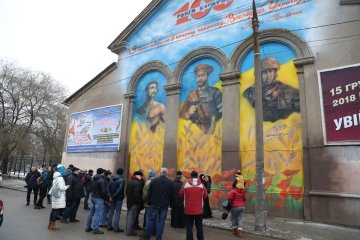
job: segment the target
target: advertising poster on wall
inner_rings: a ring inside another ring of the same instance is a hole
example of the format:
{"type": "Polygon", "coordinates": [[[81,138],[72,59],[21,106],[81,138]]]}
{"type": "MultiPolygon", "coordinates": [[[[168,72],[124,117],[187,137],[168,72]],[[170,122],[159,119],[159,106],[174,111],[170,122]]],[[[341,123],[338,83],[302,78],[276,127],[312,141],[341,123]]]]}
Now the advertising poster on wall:
{"type": "Polygon", "coordinates": [[[318,76],[320,89],[320,94],[322,102],[323,130],[325,144],[360,144],[360,64],[355,65],[345,66],[340,68],[323,70],[318,72],[318,76]]]}
{"type": "Polygon", "coordinates": [[[123,105],[121,104],[112,106],[75,113],[71,114],[67,140],[67,152],[78,152],[101,151],[119,151],[121,124],[123,105]]]}

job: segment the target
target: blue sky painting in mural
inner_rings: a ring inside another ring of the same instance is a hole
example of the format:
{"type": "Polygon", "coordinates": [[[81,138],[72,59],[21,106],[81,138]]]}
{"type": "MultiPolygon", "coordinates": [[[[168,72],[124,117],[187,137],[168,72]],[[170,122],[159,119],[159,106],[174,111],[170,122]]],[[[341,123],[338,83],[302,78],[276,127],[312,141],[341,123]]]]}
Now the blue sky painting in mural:
{"type": "MultiPolygon", "coordinates": [[[[179,14],[186,14],[186,10],[191,11],[193,6],[198,0],[181,0],[176,1],[166,1],[151,13],[148,17],[126,40],[128,51],[124,51],[119,57],[120,78],[123,79],[129,78],[140,66],[148,62],[156,60],[160,61],[168,65],[172,71],[175,69],[179,61],[190,52],[200,47],[209,46],[218,48],[224,52],[229,57],[242,40],[248,37],[252,34],[251,24],[252,0],[242,0],[224,1],[230,5],[221,11],[217,10],[213,7],[201,18],[188,17],[186,22],[178,24],[179,14]]],[[[313,25],[313,20],[316,13],[313,0],[296,0],[292,1],[284,0],[272,1],[265,0],[257,2],[261,30],[272,28],[281,28],[293,30],[308,27],[313,25]]],[[[297,33],[307,39],[307,31],[298,31],[297,33]]],[[[200,7],[206,7],[205,1],[200,1],[199,7],[194,10],[199,11],[200,7]]],[[[128,85],[128,80],[123,83],[128,85]]]]}
{"type": "Polygon", "coordinates": [[[137,109],[143,105],[147,100],[147,97],[145,89],[148,84],[153,81],[157,81],[158,85],[157,93],[154,99],[155,101],[160,103],[166,106],[166,92],[164,88],[164,86],[168,83],[164,74],[158,71],[152,71],[147,73],[138,81],[138,82],[136,86],[135,93],[136,94],[133,112],[133,116],[137,119],[143,121],[147,120],[146,119],[146,115],[141,115],[137,113],[137,109]]]}
{"type": "MultiPolygon", "coordinates": [[[[284,44],[276,42],[267,42],[269,43],[262,44],[260,49],[260,53],[261,59],[272,57],[276,58],[279,62],[280,65],[284,64],[293,59],[297,57],[296,56],[293,50],[288,46],[284,44]]],[[[253,68],[254,64],[254,54],[253,50],[250,50],[245,56],[241,63],[240,70],[243,73],[253,68]]]]}

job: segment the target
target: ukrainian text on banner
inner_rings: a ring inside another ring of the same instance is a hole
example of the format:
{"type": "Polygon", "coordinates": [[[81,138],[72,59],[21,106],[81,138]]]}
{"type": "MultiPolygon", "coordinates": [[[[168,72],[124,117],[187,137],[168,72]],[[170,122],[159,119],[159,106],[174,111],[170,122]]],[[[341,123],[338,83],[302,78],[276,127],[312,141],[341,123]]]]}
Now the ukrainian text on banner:
{"type": "Polygon", "coordinates": [[[322,96],[322,107],[324,135],[325,144],[344,144],[357,142],[360,143],[360,64],[357,65],[347,66],[340,68],[324,70],[319,72],[320,95],[322,96]]]}
{"type": "Polygon", "coordinates": [[[67,140],[67,152],[103,151],[118,151],[120,142],[121,123],[123,106],[122,104],[75,113],[71,114],[67,140]]]}

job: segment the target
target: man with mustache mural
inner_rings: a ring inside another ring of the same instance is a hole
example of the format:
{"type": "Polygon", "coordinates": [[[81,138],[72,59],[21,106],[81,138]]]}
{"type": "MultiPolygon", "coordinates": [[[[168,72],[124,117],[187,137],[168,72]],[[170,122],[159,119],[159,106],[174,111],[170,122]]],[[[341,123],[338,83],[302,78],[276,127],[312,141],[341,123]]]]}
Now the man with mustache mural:
{"type": "Polygon", "coordinates": [[[194,72],[196,76],[197,84],[197,89],[190,92],[185,101],[180,112],[180,117],[184,119],[189,120],[196,124],[204,133],[213,133],[215,129],[216,122],[222,117],[222,94],[220,90],[214,87],[208,85],[208,80],[209,76],[213,71],[213,67],[207,64],[200,64],[196,66],[196,67],[194,72]]]}

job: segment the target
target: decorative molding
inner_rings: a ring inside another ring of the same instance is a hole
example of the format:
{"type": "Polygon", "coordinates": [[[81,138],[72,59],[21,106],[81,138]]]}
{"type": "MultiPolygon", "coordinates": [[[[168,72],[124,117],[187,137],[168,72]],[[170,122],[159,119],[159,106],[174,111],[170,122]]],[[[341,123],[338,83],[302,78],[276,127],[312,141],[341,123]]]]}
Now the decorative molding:
{"type": "Polygon", "coordinates": [[[240,84],[240,82],[241,72],[237,71],[239,72],[233,72],[220,74],[219,77],[222,82],[222,86],[227,86],[236,84],[240,84]]]}
{"type": "Polygon", "coordinates": [[[315,60],[315,58],[313,57],[307,57],[305,58],[297,59],[293,61],[296,68],[297,66],[297,68],[300,67],[307,65],[314,64],[315,60]]]}
{"type": "Polygon", "coordinates": [[[211,47],[202,47],[188,53],[187,55],[183,57],[177,65],[174,71],[174,83],[180,83],[180,79],[185,68],[189,66],[193,62],[202,58],[211,58],[219,62],[222,68],[222,72],[226,72],[228,68],[228,58],[225,53],[218,49],[219,48],[211,47]]]}
{"type": "Polygon", "coordinates": [[[131,100],[136,97],[136,94],[134,92],[131,92],[123,94],[124,98],[126,99],[130,99],[131,100]]]}
{"type": "Polygon", "coordinates": [[[166,95],[168,96],[178,94],[180,94],[181,84],[179,83],[173,83],[171,84],[165,85],[164,88],[165,89],[167,93],[166,95]]]}
{"type": "MultiPolygon", "coordinates": [[[[272,41],[279,42],[287,45],[295,51],[297,58],[301,59],[305,58],[309,58],[313,57],[312,51],[309,46],[304,39],[295,33],[289,30],[280,28],[274,28],[268,29],[260,32],[259,38],[260,44],[272,41]]],[[[230,58],[230,71],[238,71],[240,64],[243,60],[246,55],[253,47],[253,38],[254,37],[250,36],[240,43],[233,53],[230,58]]]]}
{"type": "Polygon", "coordinates": [[[348,198],[353,198],[360,199],[360,194],[348,193],[339,193],[335,192],[319,191],[310,191],[309,194],[311,196],[318,196],[331,197],[348,198]]]}
{"type": "Polygon", "coordinates": [[[360,4],[360,0],[340,0],[340,5],[345,5],[356,4],[360,4]]]}
{"type": "Polygon", "coordinates": [[[126,46],[126,42],[123,41],[140,25],[143,21],[157,6],[163,2],[168,2],[165,0],[152,0],[148,5],[121,33],[119,35],[108,47],[108,49],[117,54],[121,52],[122,49],[126,46]]]}
{"type": "Polygon", "coordinates": [[[150,71],[158,71],[164,74],[166,78],[168,85],[170,82],[172,78],[173,80],[173,75],[170,69],[167,65],[160,61],[151,61],[141,66],[133,75],[128,86],[127,92],[135,92],[135,88],[138,82],[144,74],[150,71]]]}

